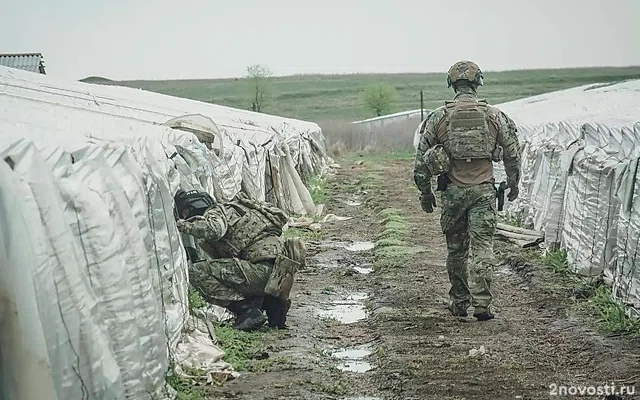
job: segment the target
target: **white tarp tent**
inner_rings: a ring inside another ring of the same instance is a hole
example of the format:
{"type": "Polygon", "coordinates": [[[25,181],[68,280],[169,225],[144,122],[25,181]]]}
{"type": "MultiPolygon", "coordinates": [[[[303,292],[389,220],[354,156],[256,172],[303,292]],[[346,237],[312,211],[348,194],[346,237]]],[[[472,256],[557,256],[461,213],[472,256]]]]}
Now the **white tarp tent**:
{"type": "MultiPolygon", "coordinates": [[[[58,81],[44,76],[0,67],[0,285],[0,372],[0,394],[7,399],[45,398],[54,400],[91,398],[114,399],[161,399],[171,397],[163,377],[178,346],[188,314],[186,257],[173,215],[173,196],[179,187],[204,189],[220,199],[229,199],[243,189],[256,198],[269,198],[266,192],[281,190],[270,198],[285,202],[287,190],[298,203],[288,201],[288,210],[314,211],[303,201],[308,195],[295,168],[310,172],[320,171],[328,162],[323,152],[321,131],[314,131],[312,123],[297,136],[293,124],[282,118],[279,132],[235,121],[246,114],[250,120],[255,114],[226,108],[215,115],[216,106],[187,101],[182,108],[162,115],[157,110],[177,98],[146,93],[158,103],[146,108],[134,99],[141,91],[58,81]],[[92,89],[119,91],[119,97],[106,100],[92,89]],[[269,175],[277,184],[267,187],[269,175]],[[202,143],[208,132],[212,143],[202,143]]],[[[278,125],[278,117],[260,116],[262,124],[278,125]]]]}
{"type": "Polygon", "coordinates": [[[635,268],[637,241],[629,239],[638,237],[640,199],[634,189],[636,182],[635,166],[640,155],[640,79],[614,84],[588,85],[497,105],[517,123],[523,150],[523,159],[520,198],[513,203],[506,203],[507,212],[522,212],[525,223],[545,232],[545,241],[551,245],[558,245],[566,249],[569,263],[576,272],[587,277],[602,275],[613,281],[613,296],[640,310],[640,272],[635,268]]]}
{"type": "MultiPolygon", "coordinates": [[[[117,115],[127,119],[166,125],[196,133],[201,139],[202,130],[219,137],[218,150],[215,154],[221,158],[215,162],[219,178],[216,196],[229,200],[242,188],[255,198],[269,200],[291,214],[315,214],[316,209],[302,181],[322,172],[331,162],[326,152],[322,132],[318,125],[314,123],[241,110],[124,87],[85,84],[80,82],[62,82],[46,76],[0,67],[0,81],[7,95],[18,99],[49,103],[51,110],[48,114],[66,115],[55,122],[61,128],[76,123],[73,113],[78,110],[87,110],[97,114],[117,115]]],[[[102,132],[91,132],[93,136],[101,137],[102,132]]],[[[46,114],[41,117],[48,124],[46,114]]]]}

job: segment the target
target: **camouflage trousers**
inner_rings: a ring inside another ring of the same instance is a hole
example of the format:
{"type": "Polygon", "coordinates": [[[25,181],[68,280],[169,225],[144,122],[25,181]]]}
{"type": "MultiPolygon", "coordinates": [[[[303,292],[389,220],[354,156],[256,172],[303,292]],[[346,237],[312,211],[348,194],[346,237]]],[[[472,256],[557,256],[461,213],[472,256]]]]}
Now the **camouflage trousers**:
{"type": "Polygon", "coordinates": [[[496,194],[495,187],[489,183],[466,188],[450,185],[442,194],[441,228],[446,237],[448,254],[446,264],[451,285],[449,293],[453,303],[460,308],[466,309],[471,304],[474,308],[488,308],[492,301],[491,286],[495,260],[493,249],[493,240],[497,222],[496,205],[496,194]]]}
{"type": "Polygon", "coordinates": [[[227,307],[230,303],[243,300],[247,298],[265,295],[264,290],[272,271],[274,264],[273,259],[254,263],[236,258],[226,258],[195,262],[189,269],[189,277],[191,285],[201,294],[206,301],[221,307],[227,307]]]}

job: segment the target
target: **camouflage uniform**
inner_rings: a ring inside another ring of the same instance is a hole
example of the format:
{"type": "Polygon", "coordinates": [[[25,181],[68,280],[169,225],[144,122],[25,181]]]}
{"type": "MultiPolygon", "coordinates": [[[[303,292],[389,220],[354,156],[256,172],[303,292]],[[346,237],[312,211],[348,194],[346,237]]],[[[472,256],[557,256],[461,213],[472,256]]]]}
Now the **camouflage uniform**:
{"type": "Polygon", "coordinates": [[[477,311],[473,314],[479,319],[493,318],[489,310],[492,299],[491,286],[494,266],[493,239],[496,227],[496,193],[493,176],[493,161],[503,161],[507,175],[507,186],[510,190],[509,200],[514,200],[517,195],[519,179],[520,151],[515,125],[511,119],[498,109],[476,98],[475,88],[482,84],[482,74],[476,64],[469,62],[458,62],[450,69],[448,78],[449,86],[453,85],[457,93],[454,99],[430,113],[420,127],[421,136],[414,163],[414,180],[422,195],[423,210],[432,213],[435,200],[431,185],[431,178],[441,174],[437,179],[449,181],[441,195],[442,207],[440,222],[442,231],[446,237],[448,253],[446,264],[451,284],[450,297],[452,302],[451,310],[454,315],[468,315],[466,310],[471,304],[477,311]],[[440,146],[445,150],[447,156],[443,156],[440,146]]]}
{"type": "MultiPolygon", "coordinates": [[[[282,240],[282,229],[287,221],[286,215],[280,210],[263,203],[252,201],[240,193],[233,201],[222,204],[215,204],[208,208],[203,215],[177,221],[178,228],[181,233],[195,238],[201,250],[208,256],[208,260],[194,262],[189,269],[190,282],[208,302],[227,308],[234,312],[234,305],[246,301],[253,302],[250,308],[261,308],[261,299],[275,294],[268,289],[274,270],[274,264],[288,261],[295,263],[296,270],[304,260],[299,251],[302,244],[298,239],[282,240]]],[[[282,297],[288,301],[289,286],[282,297]]],[[[289,284],[293,284],[291,275],[289,284]]]]}

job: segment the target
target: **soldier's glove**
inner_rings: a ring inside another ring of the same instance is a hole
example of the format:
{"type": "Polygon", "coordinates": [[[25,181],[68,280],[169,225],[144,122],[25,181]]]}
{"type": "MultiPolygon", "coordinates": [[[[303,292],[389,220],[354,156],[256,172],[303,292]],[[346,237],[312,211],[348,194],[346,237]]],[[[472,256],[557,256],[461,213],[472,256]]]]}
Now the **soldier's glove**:
{"type": "Polygon", "coordinates": [[[436,207],[436,203],[435,194],[431,191],[427,191],[429,192],[424,192],[422,193],[420,198],[421,206],[424,212],[428,213],[432,213],[434,211],[433,208],[436,207]]]}
{"type": "Polygon", "coordinates": [[[176,224],[178,231],[182,232],[183,231],[185,226],[187,225],[186,221],[182,219],[178,219],[176,222],[176,224]]]}
{"type": "Polygon", "coordinates": [[[507,195],[507,199],[511,202],[515,200],[518,196],[519,194],[519,190],[518,185],[514,185],[516,186],[509,186],[509,192],[507,195]]]}

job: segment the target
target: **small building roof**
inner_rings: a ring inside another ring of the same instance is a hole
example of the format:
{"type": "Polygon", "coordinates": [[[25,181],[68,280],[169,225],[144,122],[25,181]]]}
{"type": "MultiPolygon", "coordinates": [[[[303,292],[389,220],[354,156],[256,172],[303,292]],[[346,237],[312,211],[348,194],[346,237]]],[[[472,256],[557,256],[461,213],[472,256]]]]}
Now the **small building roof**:
{"type": "Polygon", "coordinates": [[[42,74],[46,74],[42,53],[24,53],[22,54],[0,54],[0,64],[7,67],[19,69],[42,74]]]}
{"type": "MultiPolygon", "coordinates": [[[[393,114],[389,114],[377,117],[375,117],[363,120],[357,121],[352,122],[352,124],[358,124],[376,121],[381,120],[390,119],[417,114],[420,114],[421,110],[417,109],[415,110],[411,110],[399,112],[393,114]]],[[[431,110],[423,109],[425,117],[431,110]]]]}

